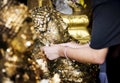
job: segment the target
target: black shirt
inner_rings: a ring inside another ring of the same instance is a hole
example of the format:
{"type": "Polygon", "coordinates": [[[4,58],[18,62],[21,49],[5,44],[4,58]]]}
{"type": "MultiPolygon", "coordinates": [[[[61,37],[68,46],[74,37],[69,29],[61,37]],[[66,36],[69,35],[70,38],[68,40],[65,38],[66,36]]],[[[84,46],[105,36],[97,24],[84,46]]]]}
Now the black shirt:
{"type": "Polygon", "coordinates": [[[92,29],[91,40],[90,47],[94,48],[95,49],[99,49],[112,46],[115,45],[120,44],[120,0],[92,0],[93,2],[93,20],[92,29]]]}
{"type": "Polygon", "coordinates": [[[108,47],[109,49],[106,59],[106,70],[108,79],[108,83],[120,83],[120,77],[119,79],[120,71],[120,66],[119,68],[120,64],[120,0],[90,0],[93,1],[93,20],[92,29],[91,40],[90,47],[94,48],[95,49],[99,49],[103,48],[108,47]]]}

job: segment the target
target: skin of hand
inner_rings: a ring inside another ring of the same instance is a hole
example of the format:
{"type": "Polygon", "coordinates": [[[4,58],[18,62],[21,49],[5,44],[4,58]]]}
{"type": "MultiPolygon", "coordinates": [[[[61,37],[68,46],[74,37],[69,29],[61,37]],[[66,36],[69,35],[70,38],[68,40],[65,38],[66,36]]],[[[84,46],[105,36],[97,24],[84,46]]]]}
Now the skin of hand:
{"type": "Polygon", "coordinates": [[[65,47],[78,48],[80,47],[77,43],[73,42],[67,42],[69,43],[55,44],[57,45],[46,46],[42,47],[41,51],[42,50],[43,50],[46,56],[49,60],[53,60],[59,58],[61,56],[65,57],[64,56],[64,53],[60,54],[62,53],[59,53],[60,48],[62,48],[62,46],[64,50],[64,46],[65,47]]]}
{"type": "Polygon", "coordinates": [[[46,46],[42,47],[42,49],[44,52],[46,56],[49,60],[53,60],[59,58],[60,56],[59,52],[60,46],[58,45],[53,45],[51,46],[46,46]]]}
{"type": "Polygon", "coordinates": [[[81,45],[75,43],[67,42],[69,43],[65,43],[53,45],[49,47],[47,46],[43,47],[43,51],[44,51],[48,59],[52,60],[56,59],[60,57],[65,57],[65,55],[71,59],[75,60],[79,62],[86,63],[101,64],[104,62],[107,54],[108,48],[98,49],[94,49],[89,46],[89,44],[81,45]],[[76,45],[78,46],[75,46],[76,45]]]}

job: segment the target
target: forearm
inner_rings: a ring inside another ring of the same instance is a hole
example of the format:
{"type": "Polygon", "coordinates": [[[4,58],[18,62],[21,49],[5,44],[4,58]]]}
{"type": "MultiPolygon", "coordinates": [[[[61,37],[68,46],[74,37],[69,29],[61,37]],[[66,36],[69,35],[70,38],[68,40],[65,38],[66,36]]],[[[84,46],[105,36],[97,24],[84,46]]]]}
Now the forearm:
{"type": "Polygon", "coordinates": [[[66,47],[62,47],[62,49],[60,49],[61,56],[64,57],[65,55],[65,50],[66,48],[66,53],[67,57],[68,57],[77,61],[85,63],[101,64],[104,62],[107,52],[108,49],[106,48],[98,50],[93,49],[88,46],[90,45],[84,45],[80,48],[74,48],[66,47]]]}

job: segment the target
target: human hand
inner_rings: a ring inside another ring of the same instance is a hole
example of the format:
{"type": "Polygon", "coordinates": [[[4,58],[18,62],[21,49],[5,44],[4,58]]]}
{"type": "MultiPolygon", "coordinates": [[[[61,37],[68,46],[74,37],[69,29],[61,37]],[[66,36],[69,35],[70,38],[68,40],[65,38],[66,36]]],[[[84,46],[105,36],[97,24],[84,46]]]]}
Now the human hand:
{"type": "Polygon", "coordinates": [[[61,45],[53,45],[51,46],[46,46],[42,47],[42,49],[44,52],[46,56],[49,60],[53,60],[59,58],[60,56],[59,52],[60,46],[61,45]]]}

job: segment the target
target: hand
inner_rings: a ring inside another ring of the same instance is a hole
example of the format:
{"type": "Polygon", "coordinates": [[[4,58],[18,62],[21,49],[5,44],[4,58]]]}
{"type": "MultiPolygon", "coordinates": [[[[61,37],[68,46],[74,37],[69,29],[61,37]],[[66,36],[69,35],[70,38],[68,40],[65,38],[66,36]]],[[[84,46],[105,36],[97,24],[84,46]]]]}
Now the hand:
{"type": "Polygon", "coordinates": [[[49,60],[53,60],[59,58],[60,57],[59,53],[60,45],[53,45],[51,46],[44,46],[42,49],[44,52],[46,56],[49,60]]]}

